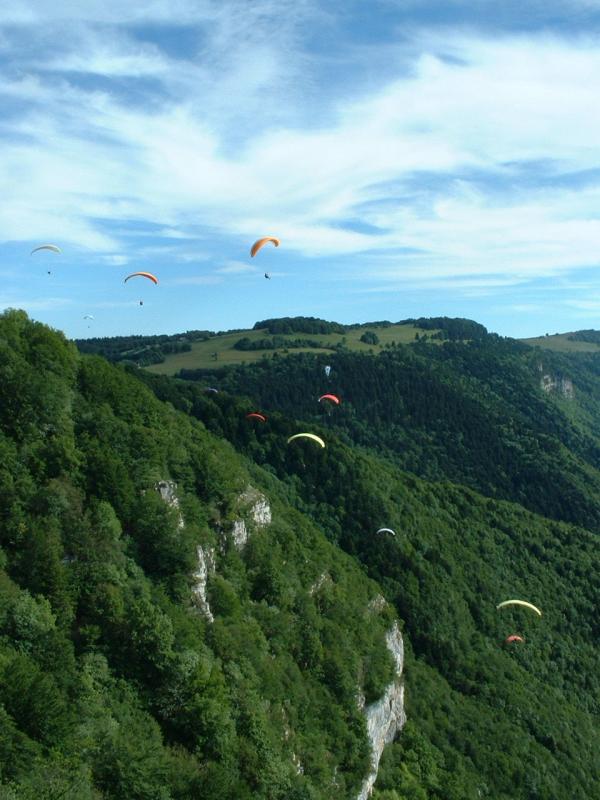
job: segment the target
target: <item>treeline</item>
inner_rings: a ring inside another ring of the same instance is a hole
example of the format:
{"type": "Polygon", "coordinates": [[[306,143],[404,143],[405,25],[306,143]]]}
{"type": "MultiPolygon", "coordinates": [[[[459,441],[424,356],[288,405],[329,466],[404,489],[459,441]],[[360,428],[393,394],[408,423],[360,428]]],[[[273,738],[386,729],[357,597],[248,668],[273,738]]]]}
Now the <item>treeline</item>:
{"type": "Polygon", "coordinates": [[[588,329],[575,332],[567,337],[569,341],[579,341],[597,344],[600,344],[600,331],[592,329],[588,329]]]}
{"type": "Polygon", "coordinates": [[[438,331],[432,338],[453,341],[470,340],[482,340],[489,336],[487,329],[481,324],[471,320],[460,318],[438,317],[410,319],[402,320],[399,324],[410,324],[420,329],[438,331]]]}
{"type": "Polygon", "coordinates": [[[232,348],[241,351],[251,351],[285,349],[316,348],[322,349],[325,347],[322,342],[309,339],[301,339],[297,338],[291,339],[285,338],[279,334],[269,338],[251,339],[248,337],[242,337],[233,344],[232,348]]]}
{"type": "Polygon", "coordinates": [[[156,363],[162,363],[167,355],[174,353],[190,351],[192,343],[196,341],[204,341],[216,335],[210,331],[192,330],[184,333],[171,335],[138,335],[107,337],[96,337],[74,340],[80,352],[92,355],[99,355],[114,363],[121,361],[129,361],[140,366],[146,366],[156,363]]]}
{"type": "Polygon", "coordinates": [[[312,317],[285,317],[262,320],[255,323],[252,330],[259,330],[266,329],[269,333],[274,334],[306,333],[313,334],[324,334],[337,333],[342,334],[346,332],[346,326],[340,324],[335,322],[330,322],[320,319],[312,317]]]}
{"type": "MultiPolygon", "coordinates": [[[[141,366],[162,363],[168,354],[189,351],[194,342],[203,341],[225,333],[243,332],[237,329],[230,331],[213,332],[201,330],[194,330],[172,335],[140,335],[109,337],[97,337],[75,340],[81,353],[99,355],[114,363],[121,362],[130,362],[141,366]]],[[[323,343],[313,339],[301,339],[287,340],[279,337],[295,333],[326,335],[332,333],[343,334],[351,330],[366,328],[367,339],[360,340],[375,344],[376,332],[368,329],[390,327],[393,323],[386,321],[346,325],[310,317],[287,317],[287,318],[261,320],[254,325],[253,330],[265,329],[272,335],[257,341],[245,336],[233,348],[240,350],[270,350],[282,348],[295,349],[307,347],[314,348],[323,348],[323,343]]],[[[485,336],[486,329],[474,321],[442,317],[429,319],[406,320],[399,324],[413,324],[417,327],[434,332],[424,337],[442,340],[458,340],[479,339],[485,336]]],[[[343,348],[344,342],[337,344],[338,350],[343,348]]]]}

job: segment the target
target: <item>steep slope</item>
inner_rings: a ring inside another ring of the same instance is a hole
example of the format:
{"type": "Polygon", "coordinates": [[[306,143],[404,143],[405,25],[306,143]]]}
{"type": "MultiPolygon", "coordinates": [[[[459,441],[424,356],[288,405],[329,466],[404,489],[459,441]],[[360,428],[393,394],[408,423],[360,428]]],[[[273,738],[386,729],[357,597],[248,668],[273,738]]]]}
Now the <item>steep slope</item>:
{"type": "MultiPolygon", "coordinates": [[[[542,391],[536,352],[523,347],[523,357],[487,341],[474,346],[415,347],[417,378],[430,362],[428,387],[441,395],[426,419],[403,428],[408,443],[421,436],[422,464],[433,459],[441,481],[429,482],[401,470],[393,436],[384,448],[387,407],[345,427],[325,412],[314,429],[328,441],[324,451],[307,441],[287,446],[286,438],[315,420],[274,410],[262,424],[244,418],[257,399],[204,392],[202,386],[115,368],[97,358],[79,358],[61,337],[14,311],[0,319],[1,466],[0,689],[2,787],[8,797],[157,798],[358,798],[372,767],[363,701],[372,718],[403,689],[389,690],[394,668],[386,643],[398,614],[404,635],[407,726],[383,755],[373,800],[413,797],[437,800],[593,800],[600,797],[600,644],[597,534],[451,482],[443,471],[480,480],[474,465],[486,458],[466,447],[462,465],[455,439],[445,443],[442,432],[461,433],[460,413],[443,415],[451,393],[497,412],[488,418],[489,440],[514,449],[518,468],[544,456],[533,474],[553,477],[568,458],[595,483],[595,376],[586,364],[573,378],[577,402],[542,391]],[[498,601],[520,596],[542,607],[542,619],[521,609],[496,611],[498,601]],[[509,633],[522,634],[525,646],[510,648],[502,643],[509,633]],[[396,535],[374,533],[382,526],[394,528],[396,535]],[[359,430],[373,441],[357,446],[359,430]]],[[[343,364],[352,368],[357,397],[377,392],[378,403],[401,372],[390,357],[377,356],[374,374],[359,360],[333,363],[332,381],[343,364]]],[[[320,361],[290,358],[280,394],[301,406],[315,401],[293,370],[310,366],[325,380],[320,361]]],[[[581,507],[596,513],[597,497],[568,474],[553,487],[563,508],[571,491],[581,507]]],[[[500,473],[491,472],[486,484],[500,494],[500,473]]],[[[386,716],[373,739],[385,739],[386,716]]],[[[559,361],[542,367],[555,376],[559,361]]]]}
{"type": "MultiPolygon", "coordinates": [[[[600,531],[600,359],[591,355],[568,356],[536,350],[516,342],[491,335],[471,343],[445,342],[441,346],[418,343],[410,347],[393,347],[374,358],[344,351],[326,360],[302,355],[206,374],[205,381],[235,395],[246,395],[266,413],[275,411],[330,430],[409,471],[431,480],[449,480],[470,486],[489,496],[512,500],[542,514],[600,531]],[[324,391],[333,391],[343,399],[338,409],[316,402],[324,391]],[[554,388],[564,378],[571,390],[565,397],[554,388]],[[322,370],[325,362],[333,368],[328,379],[322,370]]],[[[188,398],[199,410],[201,392],[189,391],[188,398]]],[[[214,415],[206,414],[206,424],[216,425],[214,415]]],[[[213,401],[226,406],[227,399],[213,401]]]]}
{"type": "MultiPolygon", "coordinates": [[[[225,392],[206,394],[200,385],[146,377],[158,395],[204,419],[244,453],[272,470],[288,487],[288,497],[303,512],[311,515],[336,543],[360,560],[405,622],[407,730],[383,759],[383,773],[374,797],[389,800],[411,795],[449,800],[484,797],[517,800],[535,797],[556,800],[600,798],[600,701],[598,608],[600,591],[594,578],[600,567],[596,532],[538,515],[515,503],[489,498],[451,481],[426,482],[395,467],[395,449],[385,449],[386,459],[375,458],[374,448],[358,449],[342,425],[323,412],[320,422],[294,420],[275,410],[264,423],[252,423],[244,417],[252,402],[225,392]],[[287,447],[285,438],[308,425],[328,442],[325,451],[307,444],[287,447]],[[542,620],[522,610],[497,612],[496,603],[513,596],[528,599],[543,608],[542,620]],[[510,648],[502,643],[511,632],[525,637],[525,646],[510,648]],[[397,536],[374,533],[382,526],[392,527],[397,536]]],[[[574,419],[540,389],[538,367],[517,360],[514,377],[512,345],[502,371],[498,354],[488,363],[480,347],[469,360],[465,355],[462,380],[453,383],[445,372],[441,386],[461,397],[479,369],[485,379],[477,382],[482,406],[495,404],[498,416],[486,418],[490,436],[508,448],[508,431],[513,439],[517,466],[531,462],[540,478],[554,476],[558,511],[564,509],[575,486],[592,522],[598,518],[598,496],[561,474],[561,458],[569,459],[596,480],[591,462],[596,441],[587,424],[574,419]],[[542,449],[535,431],[554,425],[554,435],[546,434],[542,449]],[[554,454],[559,466],[550,459],[537,462],[540,452],[554,454]],[[499,418],[505,426],[493,428],[499,418]]],[[[314,404],[313,382],[324,381],[320,364],[303,358],[287,360],[279,379],[260,389],[267,402],[314,404]],[[305,377],[309,389],[299,390],[305,377]],[[306,377],[310,366],[317,377],[306,377]]],[[[334,360],[334,369],[348,380],[378,402],[389,391],[394,359],[358,359],[334,360]]],[[[423,444],[423,461],[434,458],[444,425],[458,427],[459,416],[438,417],[429,411],[432,427],[429,444],[423,444]]],[[[360,429],[368,436],[371,415],[384,429],[384,413],[364,411],[360,429]]],[[[454,460],[454,469],[464,471],[486,455],[465,450],[466,466],[454,460]]],[[[524,500],[542,505],[524,481],[524,500]]],[[[246,392],[255,386],[255,377],[244,371],[246,392]]],[[[219,385],[228,387],[228,375],[221,375],[219,385]]],[[[472,387],[469,394],[474,405],[478,395],[472,387]]],[[[267,367],[258,376],[269,380],[267,367]]],[[[487,483],[494,488],[498,472],[487,483]]],[[[414,434],[406,424],[407,438],[414,434]]]]}
{"type": "Polygon", "coordinates": [[[362,692],[370,704],[384,692],[395,671],[384,637],[395,619],[389,607],[372,604],[380,591],[347,556],[330,544],[309,518],[290,507],[279,481],[236,454],[231,446],[207,432],[202,425],[161,402],[135,378],[97,358],[81,358],[62,336],[28,320],[24,312],[9,312],[0,317],[0,782],[6,798],[290,798],[306,800],[355,797],[371,765],[365,718],[356,702],[362,692]]]}

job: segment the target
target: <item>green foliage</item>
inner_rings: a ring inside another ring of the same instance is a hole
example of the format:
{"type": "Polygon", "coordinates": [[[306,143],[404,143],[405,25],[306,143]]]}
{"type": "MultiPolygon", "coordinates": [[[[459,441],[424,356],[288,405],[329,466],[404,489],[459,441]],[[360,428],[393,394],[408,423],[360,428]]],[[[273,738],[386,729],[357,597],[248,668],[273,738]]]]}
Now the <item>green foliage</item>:
{"type": "MultiPolygon", "coordinates": [[[[172,405],[159,401],[132,371],[112,366],[97,356],[80,357],[62,336],[32,322],[19,311],[0,316],[1,429],[0,434],[0,696],[0,796],[165,800],[261,798],[311,800],[349,796],[357,791],[369,763],[366,731],[355,702],[360,688],[373,697],[393,676],[384,641],[388,616],[373,614],[367,627],[361,623],[376,588],[351,559],[337,551],[309,518],[290,508],[284,485],[236,453],[234,448],[177,409],[187,404],[175,391],[172,405]],[[206,589],[214,620],[211,624],[196,603],[200,548],[211,554],[206,589]],[[257,498],[264,483],[273,509],[273,523],[261,529],[253,520],[248,498],[257,498]],[[243,550],[237,550],[230,532],[244,518],[251,537],[243,550]],[[332,586],[313,593],[312,588],[326,572],[332,586]]],[[[255,437],[246,427],[250,447],[255,437]]]]}
{"type": "Polygon", "coordinates": [[[379,344],[379,338],[375,332],[369,330],[360,336],[360,341],[367,344],[375,345],[379,344]]]}
{"type": "MultiPolygon", "coordinates": [[[[200,386],[146,377],[159,397],[179,396],[204,423],[286,483],[288,499],[317,522],[334,542],[359,559],[404,620],[408,717],[412,725],[393,748],[377,789],[382,797],[554,799],[599,797],[600,738],[595,722],[599,710],[597,584],[588,577],[598,572],[597,535],[600,523],[597,419],[600,361],[592,355],[541,354],[518,343],[491,336],[475,342],[393,348],[372,359],[348,352],[331,357],[332,373],[328,382],[323,372],[324,360],[305,355],[219,374],[220,394],[200,402],[200,386]],[[496,612],[496,603],[513,596],[527,598],[544,608],[542,621],[517,611],[496,612]],[[326,438],[326,450],[286,447],[286,438],[301,426],[326,438]],[[253,405],[266,411],[269,424],[250,432],[239,422],[248,403],[240,394],[251,393],[253,405]],[[574,396],[542,390],[539,380],[544,373],[574,381],[574,396]],[[315,402],[325,388],[342,396],[342,405],[328,413],[315,402]],[[509,649],[502,644],[509,632],[525,635],[525,647],[509,649]],[[437,481],[430,484],[398,469],[398,464],[437,481]],[[374,536],[380,525],[393,528],[398,536],[374,536]]],[[[338,700],[347,696],[349,685],[335,666],[353,659],[343,647],[320,650],[313,636],[299,652],[308,663],[319,663],[330,690],[338,700]]],[[[260,592],[276,591],[267,573],[261,576],[260,592]]],[[[318,603],[327,603],[329,585],[325,581],[318,603]]]]}
{"type": "Polygon", "coordinates": [[[484,340],[488,335],[487,329],[482,325],[471,320],[460,318],[438,317],[429,318],[407,319],[402,321],[402,324],[411,324],[421,329],[439,331],[442,335],[437,338],[455,341],[466,340],[484,340]]]}
{"type": "Polygon", "coordinates": [[[142,366],[146,366],[164,361],[166,356],[175,353],[190,352],[193,342],[206,340],[215,335],[208,331],[187,331],[185,334],[145,336],[140,335],[109,337],[94,337],[87,339],[76,340],[76,344],[80,352],[92,355],[100,355],[112,362],[127,362],[142,366]]]}
{"type": "Polygon", "coordinates": [[[269,333],[274,334],[307,333],[312,334],[344,333],[346,330],[346,326],[334,322],[330,322],[320,319],[312,317],[283,317],[285,318],[268,319],[256,322],[252,330],[259,330],[266,329],[269,333]]]}
{"type": "Polygon", "coordinates": [[[591,800],[600,796],[600,678],[598,674],[598,550],[600,516],[599,360],[544,353],[480,332],[475,323],[440,319],[429,323],[453,341],[388,348],[374,359],[344,350],[327,357],[297,356],[221,373],[219,394],[207,395],[201,386],[111,366],[99,357],[80,357],[64,338],[14,311],[0,317],[0,568],[0,791],[7,797],[326,800],[355,797],[370,764],[365,719],[356,702],[361,692],[369,703],[380,697],[394,673],[384,634],[400,615],[406,651],[405,675],[408,725],[384,755],[374,798],[591,800]],[[497,602],[516,595],[542,606],[542,620],[518,608],[495,611],[497,602]],[[310,429],[327,439],[324,451],[304,441],[286,446],[289,434],[310,429]],[[262,492],[270,501],[273,522],[261,527],[252,509],[262,492]],[[548,374],[557,388],[571,378],[576,393],[542,392],[539,377],[548,374]],[[342,396],[341,407],[323,409],[316,400],[326,389],[342,396]],[[253,406],[267,411],[267,425],[250,426],[244,415],[253,406]],[[506,634],[518,632],[526,638],[522,647],[504,646],[506,634]],[[244,547],[234,544],[243,522],[250,536],[244,547]],[[375,534],[379,527],[392,527],[398,535],[375,534]],[[214,621],[202,609],[204,590],[214,621]]]}
{"type": "Polygon", "coordinates": [[[596,344],[600,344],[600,331],[592,329],[583,330],[577,331],[572,334],[568,336],[569,341],[576,341],[587,342],[596,344]]]}
{"type": "Polygon", "coordinates": [[[247,351],[274,350],[284,348],[290,349],[309,348],[322,348],[322,344],[318,341],[309,339],[287,339],[280,335],[276,335],[270,338],[252,339],[248,337],[243,337],[239,339],[232,345],[233,349],[241,351],[247,351]]]}

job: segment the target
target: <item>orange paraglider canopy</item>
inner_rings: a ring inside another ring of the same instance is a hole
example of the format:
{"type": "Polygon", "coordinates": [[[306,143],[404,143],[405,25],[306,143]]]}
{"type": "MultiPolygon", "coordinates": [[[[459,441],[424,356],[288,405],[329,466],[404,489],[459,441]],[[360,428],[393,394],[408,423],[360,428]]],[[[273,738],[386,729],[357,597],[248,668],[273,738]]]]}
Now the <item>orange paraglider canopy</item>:
{"type": "Polygon", "coordinates": [[[251,257],[254,257],[263,246],[269,242],[273,243],[275,247],[279,247],[281,241],[277,238],[272,236],[268,236],[259,239],[253,244],[250,253],[251,257]]]}
{"type": "Polygon", "coordinates": [[[155,284],[158,284],[158,280],[152,273],[140,271],[132,273],[125,278],[123,282],[127,282],[131,278],[136,276],[148,278],[150,280],[155,284]]]}
{"type": "Polygon", "coordinates": [[[516,643],[516,642],[520,643],[524,642],[524,640],[521,636],[517,635],[509,635],[505,640],[505,644],[516,643]]]}

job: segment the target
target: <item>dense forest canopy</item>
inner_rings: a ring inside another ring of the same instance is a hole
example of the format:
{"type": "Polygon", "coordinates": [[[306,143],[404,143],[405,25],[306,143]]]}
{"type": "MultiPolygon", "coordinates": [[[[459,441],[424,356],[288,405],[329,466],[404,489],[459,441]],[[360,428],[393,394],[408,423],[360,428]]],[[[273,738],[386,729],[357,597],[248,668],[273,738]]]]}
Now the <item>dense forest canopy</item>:
{"type": "Polygon", "coordinates": [[[313,522],[289,506],[285,488],[189,417],[156,399],[136,378],[96,357],[82,357],[61,335],[28,320],[24,312],[9,312],[0,319],[0,382],[2,527],[0,541],[0,648],[1,782],[6,797],[25,798],[345,798],[356,792],[370,761],[364,720],[355,700],[360,687],[368,701],[379,696],[391,677],[391,661],[384,640],[392,612],[369,613],[369,604],[378,591],[351,559],[329,544],[313,522]],[[249,486],[267,492],[273,522],[251,535],[244,550],[237,549],[228,531],[246,513],[240,503],[249,486]],[[199,546],[215,560],[207,591],[215,621],[211,625],[192,603],[199,546]],[[177,483],[177,504],[166,504],[155,489],[164,480],[177,483]],[[318,590],[310,590],[324,573],[330,577],[318,590]]]}
{"type": "Polygon", "coordinates": [[[397,618],[404,632],[407,725],[384,754],[373,800],[478,800],[581,800],[600,797],[600,646],[598,574],[600,369],[598,359],[543,352],[493,335],[389,348],[375,357],[343,350],[327,356],[300,354],[212,372],[195,382],[161,376],[80,353],[60,335],[12,310],[0,317],[0,515],[0,784],[6,798],[252,798],[304,800],[355,798],[369,767],[369,743],[359,700],[376,701],[394,676],[384,636],[397,618]],[[495,605],[516,596],[541,607],[542,618],[518,606],[497,610],[495,605]],[[270,507],[269,521],[258,524],[250,508],[257,498],[270,507]],[[327,443],[323,450],[309,440],[286,441],[298,431],[312,431],[327,443]],[[340,406],[317,402],[325,391],[341,397],[340,406]],[[518,647],[504,644],[510,633],[525,639],[518,647]],[[259,407],[266,422],[246,418],[259,407]]]}

